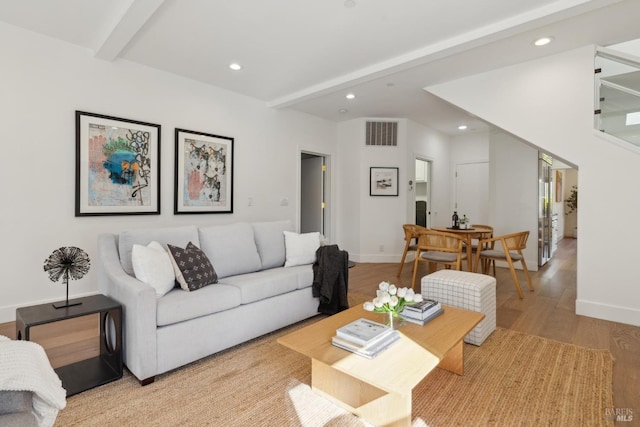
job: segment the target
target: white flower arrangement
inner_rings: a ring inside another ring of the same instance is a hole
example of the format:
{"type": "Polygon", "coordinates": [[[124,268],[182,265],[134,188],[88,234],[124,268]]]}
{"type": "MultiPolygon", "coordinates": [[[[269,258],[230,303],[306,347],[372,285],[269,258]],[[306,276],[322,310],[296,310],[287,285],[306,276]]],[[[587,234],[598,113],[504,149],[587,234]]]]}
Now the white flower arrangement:
{"type": "Polygon", "coordinates": [[[371,301],[364,302],[363,308],[366,310],[381,313],[389,313],[393,317],[398,317],[406,305],[410,305],[414,303],[420,302],[424,299],[421,294],[416,294],[413,289],[404,287],[398,288],[393,284],[387,281],[383,281],[379,285],[376,298],[371,301]]]}

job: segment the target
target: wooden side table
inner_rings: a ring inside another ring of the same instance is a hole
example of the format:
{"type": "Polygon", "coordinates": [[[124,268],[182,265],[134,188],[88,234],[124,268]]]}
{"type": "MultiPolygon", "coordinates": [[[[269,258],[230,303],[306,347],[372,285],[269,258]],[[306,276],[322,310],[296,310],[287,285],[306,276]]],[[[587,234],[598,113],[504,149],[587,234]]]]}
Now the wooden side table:
{"type": "Polygon", "coordinates": [[[123,376],[122,341],[122,309],[121,305],[107,296],[101,294],[72,300],[70,302],[78,302],[82,304],[63,308],[57,309],[50,303],[18,308],[16,312],[16,339],[29,341],[31,327],[99,313],[100,317],[100,352],[98,356],[56,368],[56,372],[60,378],[68,396],[73,395],[92,388],[119,379],[123,376]]]}

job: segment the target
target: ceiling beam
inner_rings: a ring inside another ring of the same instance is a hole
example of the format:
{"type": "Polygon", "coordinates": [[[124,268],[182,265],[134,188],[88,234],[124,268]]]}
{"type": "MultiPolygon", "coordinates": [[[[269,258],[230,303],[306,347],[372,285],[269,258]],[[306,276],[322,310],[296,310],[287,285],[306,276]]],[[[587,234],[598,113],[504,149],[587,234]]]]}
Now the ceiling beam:
{"type": "Polygon", "coordinates": [[[166,0],[133,0],[130,6],[108,35],[95,52],[95,57],[109,61],[112,61],[118,57],[129,43],[148,20],[164,2],[166,0]]]}
{"type": "Polygon", "coordinates": [[[624,0],[558,0],[528,11],[454,36],[429,45],[354,71],[349,73],[267,102],[268,107],[278,109],[291,107],[297,104],[347,88],[366,83],[379,78],[395,74],[421,66],[425,66],[435,61],[485,45],[503,40],[526,31],[557,23],[619,2],[624,0]]]}

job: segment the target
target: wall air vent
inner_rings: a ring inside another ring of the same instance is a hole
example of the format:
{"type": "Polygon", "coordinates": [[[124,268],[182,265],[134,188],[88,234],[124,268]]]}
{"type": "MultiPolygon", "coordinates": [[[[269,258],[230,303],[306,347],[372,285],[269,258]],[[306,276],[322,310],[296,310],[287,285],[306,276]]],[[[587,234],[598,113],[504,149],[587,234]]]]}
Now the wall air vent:
{"type": "Polygon", "coordinates": [[[398,122],[384,122],[366,121],[366,146],[397,146],[397,132],[398,122]]]}

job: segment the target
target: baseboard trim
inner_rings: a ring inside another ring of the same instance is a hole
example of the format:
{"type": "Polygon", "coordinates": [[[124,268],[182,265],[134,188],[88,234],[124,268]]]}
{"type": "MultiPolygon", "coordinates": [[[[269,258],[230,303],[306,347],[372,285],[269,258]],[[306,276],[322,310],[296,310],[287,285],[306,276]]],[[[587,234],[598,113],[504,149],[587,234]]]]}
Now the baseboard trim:
{"type": "Polygon", "coordinates": [[[640,326],[640,311],[624,307],[610,305],[578,299],[576,301],[576,314],[594,318],[627,324],[635,326],[640,326]]]}
{"type": "MultiPolygon", "coordinates": [[[[403,254],[350,254],[350,259],[355,262],[364,263],[398,263],[398,265],[403,254]]],[[[406,263],[413,262],[413,255],[407,255],[406,263]]]]}

